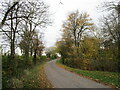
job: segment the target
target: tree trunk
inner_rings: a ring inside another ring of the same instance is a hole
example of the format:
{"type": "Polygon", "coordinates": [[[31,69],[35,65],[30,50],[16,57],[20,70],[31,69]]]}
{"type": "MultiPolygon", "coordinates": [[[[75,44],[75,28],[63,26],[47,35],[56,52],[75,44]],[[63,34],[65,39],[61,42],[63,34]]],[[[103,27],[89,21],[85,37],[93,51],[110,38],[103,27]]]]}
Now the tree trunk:
{"type": "Polygon", "coordinates": [[[33,61],[35,65],[36,63],[36,59],[37,49],[35,49],[34,54],[34,56],[33,61]]]}
{"type": "Polygon", "coordinates": [[[12,39],[11,44],[11,58],[14,58],[15,54],[15,50],[14,41],[12,39]]]}
{"type": "Polygon", "coordinates": [[[11,30],[10,35],[11,33],[11,45],[10,43],[11,47],[10,50],[11,48],[11,59],[15,58],[14,57],[15,51],[14,40],[15,42],[15,35],[14,34],[16,33],[13,33],[13,22],[12,18],[13,16],[13,12],[11,12],[11,30]]]}
{"type": "Polygon", "coordinates": [[[29,45],[27,45],[25,52],[25,58],[26,60],[25,61],[27,65],[29,58],[29,45]]]}
{"type": "Polygon", "coordinates": [[[118,71],[120,74],[120,1],[118,4],[118,30],[119,34],[118,39],[118,71]]]}

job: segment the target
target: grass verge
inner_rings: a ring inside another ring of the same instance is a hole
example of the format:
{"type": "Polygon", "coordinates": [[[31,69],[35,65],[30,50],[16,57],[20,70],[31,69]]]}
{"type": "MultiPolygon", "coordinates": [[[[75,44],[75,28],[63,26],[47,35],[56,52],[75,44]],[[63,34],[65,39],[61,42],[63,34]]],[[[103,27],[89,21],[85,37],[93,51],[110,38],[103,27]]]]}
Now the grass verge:
{"type": "Polygon", "coordinates": [[[24,74],[22,78],[21,76],[21,80],[23,81],[23,87],[26,88],[52,88],[52,86],[48,80],[47,80],[44,70],[44,64],[46,63],[41,63],[43,64],[39,64],[37,65],[32,69],[28,71],[26,69],[25,73],[26,72],[25,76],[24,74]]]}
{"type": "Polygon", "coordinates": [[[62,64],[61,60],[57,60],[56,64],[57,62],[57,66],[58,65],[63,68],[70,71],[80,75],[81,76],[91,79],[100,83],[102,83],[106,85],[108,85],[114,88],[119,89],[120,89],[120,84],[119,80],[120,76],[119,78],[120,74],[119,72],[119,74],[116,72],[111,72],[97,71],[93,71],[83,70],[72,68],[62,64]]]}
{"type": "Polygon", "coordinates": [[[34,68],[28,69],[23,70],[23,73],[19,78],[15,77],[11,77],[9,81],[9,87],[5,87],[8,88],[24,88],[22,89],[27,88],[53,88],[53,87],[47,79],[45,74],[44,69],[45,62],[41,62],[43,63],[39,63],[34,66],[32,67],[34,68]]]}

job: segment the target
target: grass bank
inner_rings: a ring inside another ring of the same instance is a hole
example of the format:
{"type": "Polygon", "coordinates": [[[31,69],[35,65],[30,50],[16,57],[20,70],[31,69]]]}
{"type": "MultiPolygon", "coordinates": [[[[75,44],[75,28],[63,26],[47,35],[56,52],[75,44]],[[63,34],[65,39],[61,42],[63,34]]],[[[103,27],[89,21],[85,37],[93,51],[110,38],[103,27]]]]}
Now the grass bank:
{"type": "Polygon", "coordinates": [[[26,71],[26,73],[22,78],[22,80],[24,83],[23,82],[24,88],[52,88],[52,86],[48,80],[47,80],[44,70],[44,64],[46,63],[41,63],[43,64],[39,64],[37,65],[32,69],[28,71],[26,71]]]}
{"type": "Polygon", "coordinates": [[[56,64],[63,68],[70,71],[80,75],[81,76],[91,79],[96,81],[110,86],[114,88],[120,89],[120,81],[119,83],[120,79],[119,80],[120,76],[119,78],[120,74],[119,72],[119,74],[116,72],[110,72],[98,71],[94,71],[82,70],[74,68],[72,68],[62,64],[61,60],[59,60],[55,63],[58,63],[56,64]]]}
{"type": "Polygon", "coordinates": [[[9,80],[9,86],[5,87],[8,88],[52,88],[52,86],[47,79],[45,73],[44,72],[44,68],[45,62],[41,62],[43,63],[39,63],[34,66],[32,67],[34,68],[28,69],[23,70],[23,74],[19,77],[21,78],[11,77],[9,80]]]}

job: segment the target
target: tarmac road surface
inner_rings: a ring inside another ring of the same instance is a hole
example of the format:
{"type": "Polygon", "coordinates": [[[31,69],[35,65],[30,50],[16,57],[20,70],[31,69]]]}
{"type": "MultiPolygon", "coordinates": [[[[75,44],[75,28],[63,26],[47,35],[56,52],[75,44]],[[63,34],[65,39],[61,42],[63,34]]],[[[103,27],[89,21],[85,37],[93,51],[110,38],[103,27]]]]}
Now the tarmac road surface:
{"type": "Polygon", "coordinates": [[[48,79],[55,88],[107,88],[105,89],[109,88],[110,90],[110,87],[104,85],[96,82],[92,80],[85,78],[73,73],[68,71],[64,69],[59,67],[59,66],[56,65],[56,60],[53,60],[49,62],[45,65],[45,72],[47,76],[48,79]]]}

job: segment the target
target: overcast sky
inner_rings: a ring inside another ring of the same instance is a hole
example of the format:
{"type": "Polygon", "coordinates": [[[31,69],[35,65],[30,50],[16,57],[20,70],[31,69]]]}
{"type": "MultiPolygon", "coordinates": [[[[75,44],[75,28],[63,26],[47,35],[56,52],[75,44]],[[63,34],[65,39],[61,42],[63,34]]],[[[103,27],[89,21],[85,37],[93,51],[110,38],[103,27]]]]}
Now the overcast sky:
{"type": "Polygon", "coordinates": [[[50,6],[50,11],[51,17],[53,21],[53,22],[52,26],[48,26],[45,31],[44,38],[44,42],[46,47],[50,47],[54,46],[56,41],[61,37],[61,33],[60,30],[62,26],[63,21],[66,20],[67,16],[72,12],[78,10],[80,11],[78,12],[87,12],[93,20],[94,23],[98,23],[98,19],[101,15],[102,17],[102,12],[101,12],[98,10],[97,9],[98,5],[102,5],[100,4],[103,3],[105,1],[120,1],[120,0],[42,0],[50,6]]]}
{"type": "MultiPolygon", "coordinates": [[[[97,23],[98,19],[98,18],[101,14],[101,12],[97,10],[98,5],[100,5],[100,3],[101,3],[105,0],[45,0],[45,3],[46,1],[49,6],[50,4],[50,13],[54,14],[51,16],[54,21],[53,25],[48,27],[47,27],[44,39],[45,41],[45,45],[48,47],[54,46],[55,43],[57,39],[59,39],[61,35],[60,31],[61,27],[61,26],[63,22],[67,17],[70,12],[74,11],[79,10],[79,12],[89,12],[87,13],[91,15],[90,16],[93,20],[93,22],[97,23]]],[[[107,0],[110,1],[112,0],[107,0]]]]}

